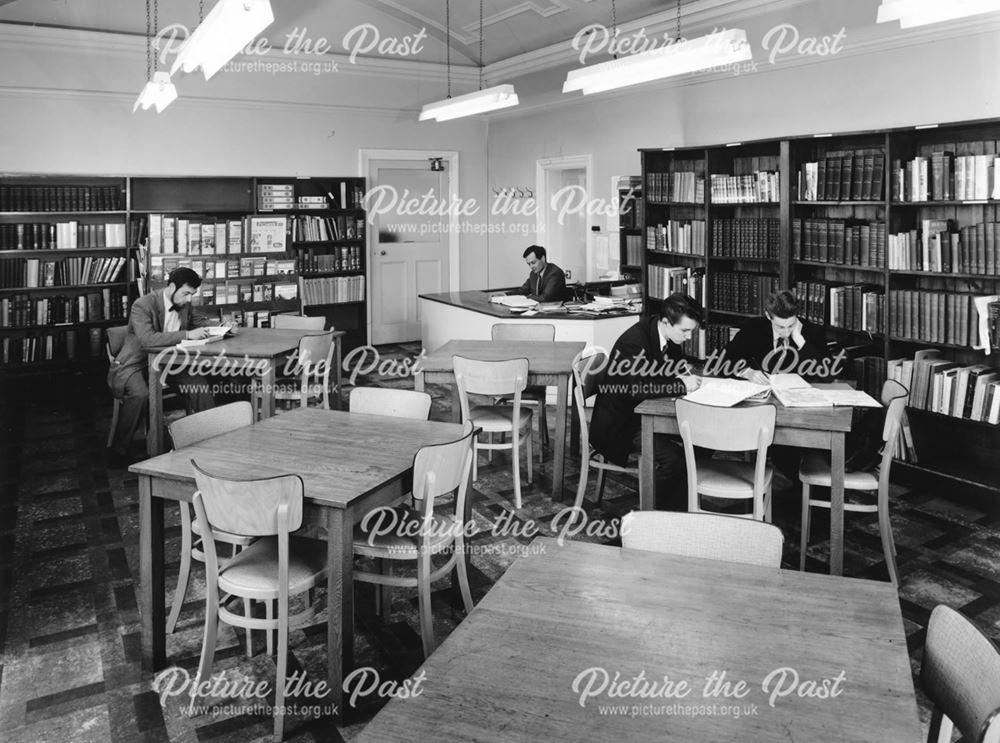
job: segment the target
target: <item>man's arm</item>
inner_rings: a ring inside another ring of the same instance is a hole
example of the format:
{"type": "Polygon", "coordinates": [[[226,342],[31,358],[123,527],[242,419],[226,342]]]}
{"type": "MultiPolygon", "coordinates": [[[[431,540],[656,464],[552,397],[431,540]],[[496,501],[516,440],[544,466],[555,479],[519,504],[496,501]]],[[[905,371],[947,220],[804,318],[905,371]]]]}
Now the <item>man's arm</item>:
{"type": "Polygon", "coordinates": [[[531,296],[530,292],[531,292],[530,286],[533,276],[530,274],[528,278],[520,288],[507,291],[506,296],[518,295],[531,296]]]}
{"type": "Polygon", "coordinates": [[[565,290],[565,273],[560,269],[556,270],[549,270],[542,276],[541,285],[538,295],[528,294],[529,298],[542,302],[562,301],[565,290]]]}
{"type": "Polygon", "coordinates": [[[741,328],[729,342],[724,349],[723,361],[727,364],[727,368],[731,373],[736,374],[737,363],[742,362],[741,369],[759,370],[760,366],[755,360],[756,355],[754,347],[753,333],[746,328],[741,328]]]}
{"type": "Polygon", "coordinates": [[[182,330],[171,332],[159,332],[155,330],[151,309],[136,301],[132,307],[129,324],[132,332],[137,338],[143,348],[175,345],[187,337],[187,330],[182,330]]]}
{"type": "Polygon", "coordinates": [[[651,358],[643,346],[629,339],[621,338],[612,352],[605,383],[614,386],[622,394],[632,397],[636,403],[649,398],[675,397],[686,394],[686,384],[676,375],[652,374],[653,369],[662,369],[663,363],[659,358],[651,358]]]}

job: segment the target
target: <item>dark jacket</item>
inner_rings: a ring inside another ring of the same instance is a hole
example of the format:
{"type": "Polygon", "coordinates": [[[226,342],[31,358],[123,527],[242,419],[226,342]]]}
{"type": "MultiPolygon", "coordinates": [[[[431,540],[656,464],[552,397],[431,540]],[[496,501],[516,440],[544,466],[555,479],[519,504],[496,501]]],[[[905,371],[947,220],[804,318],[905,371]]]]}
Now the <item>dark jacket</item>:
{"type": "MultiPolygon", "coordinates": [[[[737,362],[742,360],[749,368],[770,372],[775,371],[799,373],[809,379],[808,367],[813,365],[807,365],[806,373],[802,374],[802,362],[809,360],[820,362],[829,358],[829,354],[823,330],[806,320],[802,320],[802,333],[805,344],[797,350],[797,358],[789,359],[778,369],[774,368],[778,359],[778,353],[768,356],[774,349],[772,326],[770,321],[765,315],[747,320],[732,340],[726,345],[724,358],[727,370],[733,371],[737,362]],[[793,369],[791,361],[795,361],[793,369]]],[[[794,349],[794,343],[789,341],[794,349]]]]}
{"type": "Polygon", "coordinates": [[[667,356],[672,363],[665,365],[657,328],[658,316],[640,320],[619,337],[612,350],[604,379],[596,397],[590,427],[590,444],[609,461],[620,466],[626,466],[631,451],[633,438],[640,428],[640,417],[633,411],[637,404],[648,398],[673,397],[685,394],[686,386],[675,374],[677,363],[683,359],[681,346],[668,341],[667,356]],[[632,360],[638,361],[635,365],[622,363],[632,360]]]}
{"type": "Polygon", "coordinates": [[[138,299],[132,305],[129,322],[129,331],[120,350],[111,363],[108,375],[108,384],[115,396],[122,397],[125,385],[131,375],[141,372],[146,368],[148,348],[176,345],[186,337],[187,330],[209,324],[207,319],[194,313],[190,303],[179,308],[180,324],[181,330],[174,332],[163,332],[164,302],[162,290],[157,290],[138,299]]]}
{"type": "Polygon", "coordinates": [[[525,295],[540,302],[563,301],[566,287],[564,271],[553,263],[547,263],[545,270],[540,277],[532,273],[519,289],[508,292],[512,295],[525,295]]]}

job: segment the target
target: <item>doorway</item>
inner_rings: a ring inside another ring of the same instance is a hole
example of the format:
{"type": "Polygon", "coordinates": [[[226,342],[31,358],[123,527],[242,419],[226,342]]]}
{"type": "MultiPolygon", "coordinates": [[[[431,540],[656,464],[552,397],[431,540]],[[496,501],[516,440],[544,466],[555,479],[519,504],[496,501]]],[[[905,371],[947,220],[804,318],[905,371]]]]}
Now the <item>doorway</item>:
{"type": "Polygon", "coordinates": [[[592,190],[592,157],[587,155],[538,159],[536,166],[536,182],[539,198],[537,216],[538,243],[546,248],[549,260],[560,266],[567,273],[567,282],[586,281],[588,276],[588,261],[590,233],[587,207],[590,202],[592,190]]]}

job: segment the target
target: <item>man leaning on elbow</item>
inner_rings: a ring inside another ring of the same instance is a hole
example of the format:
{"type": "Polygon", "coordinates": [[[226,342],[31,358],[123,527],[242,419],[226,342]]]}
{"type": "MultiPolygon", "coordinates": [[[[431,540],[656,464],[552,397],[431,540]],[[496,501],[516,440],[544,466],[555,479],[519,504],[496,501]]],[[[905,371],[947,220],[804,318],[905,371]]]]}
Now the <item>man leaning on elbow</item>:
{"type": "Polygon", "coordinates": [[[563,300],[566,287],[565,272],[553,263],[548,263],[546,250],[543,246],[532,245],[524,251],[523,256],[530,270],[529,277],[519,289],[509,291],[508,295],[523,295],[540,302],[558,302],[563,300]]]}

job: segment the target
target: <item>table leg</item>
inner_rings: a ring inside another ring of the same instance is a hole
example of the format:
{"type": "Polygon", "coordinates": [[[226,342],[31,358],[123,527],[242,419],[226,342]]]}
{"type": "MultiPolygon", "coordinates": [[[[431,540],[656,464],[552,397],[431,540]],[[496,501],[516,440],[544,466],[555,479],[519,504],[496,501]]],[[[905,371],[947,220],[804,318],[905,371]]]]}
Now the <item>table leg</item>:
{"type": "Polygon", "coordinates": [[[141,663],[144,671],[154,671],[164,667],[166,659],[165,644],[166,629],[163,531],[164,521],[164,505],[162,499],[152,497],[152,479],[148,476],[139,476],[140,545],[140,571],[139,604],[141,623],[141,663]]]}
{"type": "Polygon", "coordinates": [[[333,409],[338,410],[342,409],[342,352],[341,337],[334,338],[335,350],[335,388],[336,392],[333,402],[333,409]]]}
{"type": "Polygon", "coordinates": [[[149,391],[148,408],[148,426],[146,438],[147,448],[147,454],[152,457],[164,452],[163,431],[163,393],[160,381],[160,370],[155,361],[155,355],[150,355],[148,366],[148,387],[149,391]]]}
{"type": "Polygon", "coordinates": [[[843,575],[844,518],[845,439],[845,434],[841,432],[833,432],[831,439],[831,502],[830,527],[831,531],[830,544],[830,574],[835,575],[843,575]]]}
{"type": "Polygon", "coordinates": [[[266,367],[262,371],[260,380],[261,386],[261,420],[274,416],[275,406],[274,390],[276,379],[275,365],[273,359],[268,359],[266,367]]]}
{"type": "Polygon", "coordinates": [[[414,376],[414,387],[415,391],[421,392],[425,391],[425,387],[424,372],[417,372],[414,376]]]}
{"type": "Polygon", "coordinates": [[[641,454],[639,466],[639,510],[653,510],[655,504],[654,447],[654,435],[653,427],[654,417],[650,415],[641,415],[641,454]]]}
{"type": "Polygon", "coordinates": [[[553,501],[562,501],[564,488],[564,466],[565,462],[567,403],[569,388],[569,375],[559,375],[557,386],[557,399],[555,437],[554,441],[555,449],[551,497],[553,501]]]}
{"type": "Polygon", "coordinates": [[[353,520],[345,510],[327,507],[328,550],[327,563],[328,576],[327,589],[328,633],[327,642],[328,680],[332,696],[330,703],[336,706],[342,722],[348,718],[348,711],[344,707],[342,683],[345,672],[352,670],[354,665],[353,650],[353,520]]]}
{"type": "Polygon", "coordinates": [[[571,379],[568,405],[570,417],[570,455],[574,457],[581,457],[580,438],[580,420],[574,398],[575,381],[571,379]]]}

